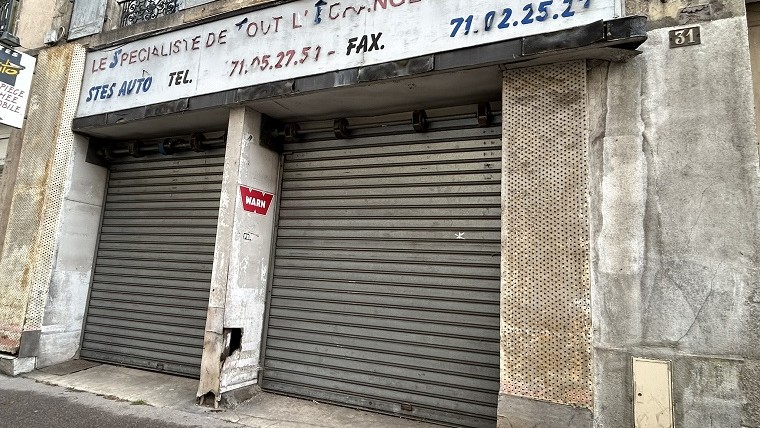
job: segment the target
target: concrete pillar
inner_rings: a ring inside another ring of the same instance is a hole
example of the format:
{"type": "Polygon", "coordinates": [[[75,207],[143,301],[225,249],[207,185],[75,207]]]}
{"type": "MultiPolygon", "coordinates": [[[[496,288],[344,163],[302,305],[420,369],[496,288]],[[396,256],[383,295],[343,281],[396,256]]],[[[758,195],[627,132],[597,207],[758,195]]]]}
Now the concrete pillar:
{"type": "Polygon", "coordinates": [[[591,329],[588,236],[588,175],[586,65],[584,61],[575,62],[506,71],[504,76],[503,135],[501,358],[501,383],[498,412],[498,427],[522,428],[535,427],[591,427],[591,329]]]}
{"type": "Polygon", "coordinates": [[[84,320],[95,263],[96,251],[108,177],[108,170],[104,167],[85,162],[90,141],[85,137],[77,135],[74,137],[68,177],[61,208],[60,221],[57,233],[57,245],[36,357],[38,368],[60,363],[75,358],[78,354],[83,332],[84,320]]]}
{"type": "Polygon", "coordinates": [[[198,392],[199,397],[212,392],[218,402],[223,393],[256,384],[259,375],[267,290],[270,275],[277,201],[276,196],[280,178],[280,155],[262,145],[262,118],[260,114],[242,106],[231,111],[230,116],[212,280],[201,373],[201,380],[198,392]],[[244,210],[242,187],[275,195],[265,215],[244,210]],[[238,334],[242,334],[239,349],[230,349],[238,334]]]}
{"type": "Polygon", "coordinates": [[[61,221],[66,194],[70,194],[74,153],[74,136],[71,130],[71,123],[79,94],[86,52],[82,46],[71,44],[44,50],[39,54],[17,169],[16,179],[12,194],[0,264],[0,351],[15,354],[21,357],[34,357],[38,355],[43,319],[61,235],[61,221]]]}

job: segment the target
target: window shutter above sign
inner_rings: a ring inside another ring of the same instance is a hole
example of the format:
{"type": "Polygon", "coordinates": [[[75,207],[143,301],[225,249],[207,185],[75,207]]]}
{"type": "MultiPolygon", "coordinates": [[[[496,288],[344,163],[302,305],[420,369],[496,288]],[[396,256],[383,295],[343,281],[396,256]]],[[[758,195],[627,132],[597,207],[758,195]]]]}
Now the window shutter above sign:
{"type": "Polygon", "coordinates": [[[182,4],[181,9],[186,9],[204,4],[211,2],[215,0],[184,0],[183,5],[182,4]]]}
{"type": "Polygon", "coordinates": [[[101,31],[105,17],[107,0],[75,0],[68,40],[72,40],[97,33],[101,31]]]}

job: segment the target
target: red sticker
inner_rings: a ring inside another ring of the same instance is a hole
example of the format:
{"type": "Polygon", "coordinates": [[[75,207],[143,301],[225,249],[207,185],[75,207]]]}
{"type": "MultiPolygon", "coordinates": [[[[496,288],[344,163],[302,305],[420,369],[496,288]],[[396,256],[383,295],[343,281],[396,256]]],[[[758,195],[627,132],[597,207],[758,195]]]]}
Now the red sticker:
{"type": "Polygon", "coordinates": [[[261,215],[267,215],[268,212],[274,197],[274,195],[257,189],[247,187],[241,185],[240,188],[244,211],[251,212],[261,215]]]}

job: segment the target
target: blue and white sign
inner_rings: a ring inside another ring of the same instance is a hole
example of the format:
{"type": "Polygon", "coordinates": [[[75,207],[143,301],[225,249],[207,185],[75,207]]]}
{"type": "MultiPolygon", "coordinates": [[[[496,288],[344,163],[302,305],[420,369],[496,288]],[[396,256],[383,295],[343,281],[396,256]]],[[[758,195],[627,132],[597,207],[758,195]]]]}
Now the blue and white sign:
{"type": "Polygon", "coordinates": [[[36,61],[34,57],[6,48],[0,48],[0,123],[17,128],[21,128],[23,124],[36,61]]]}
{"type": "Polygon", "coordinates": [[[360,0],[346,1],[304,0],[289,3],[129,43],[115,48],[89,53],[78,111],[80,117],[173,100],[181,98],[344,69],[376,64],[570,28],[616,17],[620,12],[620,0],[471,0],[466,2],[451,0],[360,0]]]}

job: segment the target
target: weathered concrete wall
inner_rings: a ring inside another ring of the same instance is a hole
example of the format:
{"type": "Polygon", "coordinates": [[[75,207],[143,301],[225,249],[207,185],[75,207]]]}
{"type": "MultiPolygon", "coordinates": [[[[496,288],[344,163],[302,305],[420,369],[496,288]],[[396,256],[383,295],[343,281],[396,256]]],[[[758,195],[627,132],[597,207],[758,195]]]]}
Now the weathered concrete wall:
{"type": "Polygon", "coordinates": [[[17,24],[15,33],[19,38],[24,50],[46,48],[45,40],[46,36],[52,31],[56,31],[63,40],[65,40],[65,35],[68,31],[69,23],[73,6],[73,2],[68,0],[24,0],[19,3],[17,14],[17,24]]]}
{"type": "Polygon", "coordinates": [[[53,21],[56,9],[56,0],[26,0],[19,2],[18,19],[16,29],[16,34],[19,38],[22,46],[29,49],[36,49],[44,46],[44,40],[45,32],[48,31],[53,21]]]}
{"type": "Polygon", "coordinates": [[[37,356],[37,367],[43,367],[72,359],[77,355],[81,340],[83,324],[89,289],[95,261],[95,253],[105,194],[108,173],[106,168],[85,162],[89,141],[81,136],[76,136],[62,206],[61,220],[58,232],[58,243],[43,321],[37,356]]]}
{"type": "MultiPolygon", "coordinates": [[[[754,99],[756,110],[760,104],[760,3],[747,4],[747,21],[749,29],[749,42],[753,87],[754,99]]],[[[760,115],[756,115],[755,119],[756,125],[756,131],[760,136],[760,115]]]]}
{"type": "Polygon", "coordinates": [[[745,0],[705,0],[697,2],[686,0],[656,1],[642,0],[628,0],[624,2],[626,15],[644,15],[648,17],[648,29],[655,29],[702,22],[708,20],[717,20],[745,15],[745,0]]]}
{"type": "Polygon", "coordinates": [[[701,23],[702,45],[669,49],[668,28],[651,31],[641,56],[624,64],[593,64],[589,73],[591,204],[591,258],[595,367],[594,412],[596,428],[613,428],[633,425],[631,357],[671,360],[675,422],[677,427],[760,427],[756,373],[760,354],[760,291],[758,215],[758,157],[746,22],[743,16],[701,23]]]}
{"type": "Polygon", "coordinates": [[[230,118],[213,272],[200,384],[197,396],[204,396],[211,391],[219,401],[222,393],[255,384],[259,374],[265,306],[276,212],[272,207],[265,217],[243,210],[240,189],[242,185],[275,194],[279,183],[280,160],[278,154],[260,145],[262,115],[243,107],[231,111],[230,118]],[[240,349],[229,349],[232,328],[242,332],[240,349]]]}
{"type": "Polygon", "coordinates": [[[11,203],[0,266],[0,350],[24,357],[35,355],[51,278],[62,205],[73,146],[71,123],[84,69],[84,49],[76,44],[43,51],[39,57],[30,99],[30,104],[11,203]]]}

